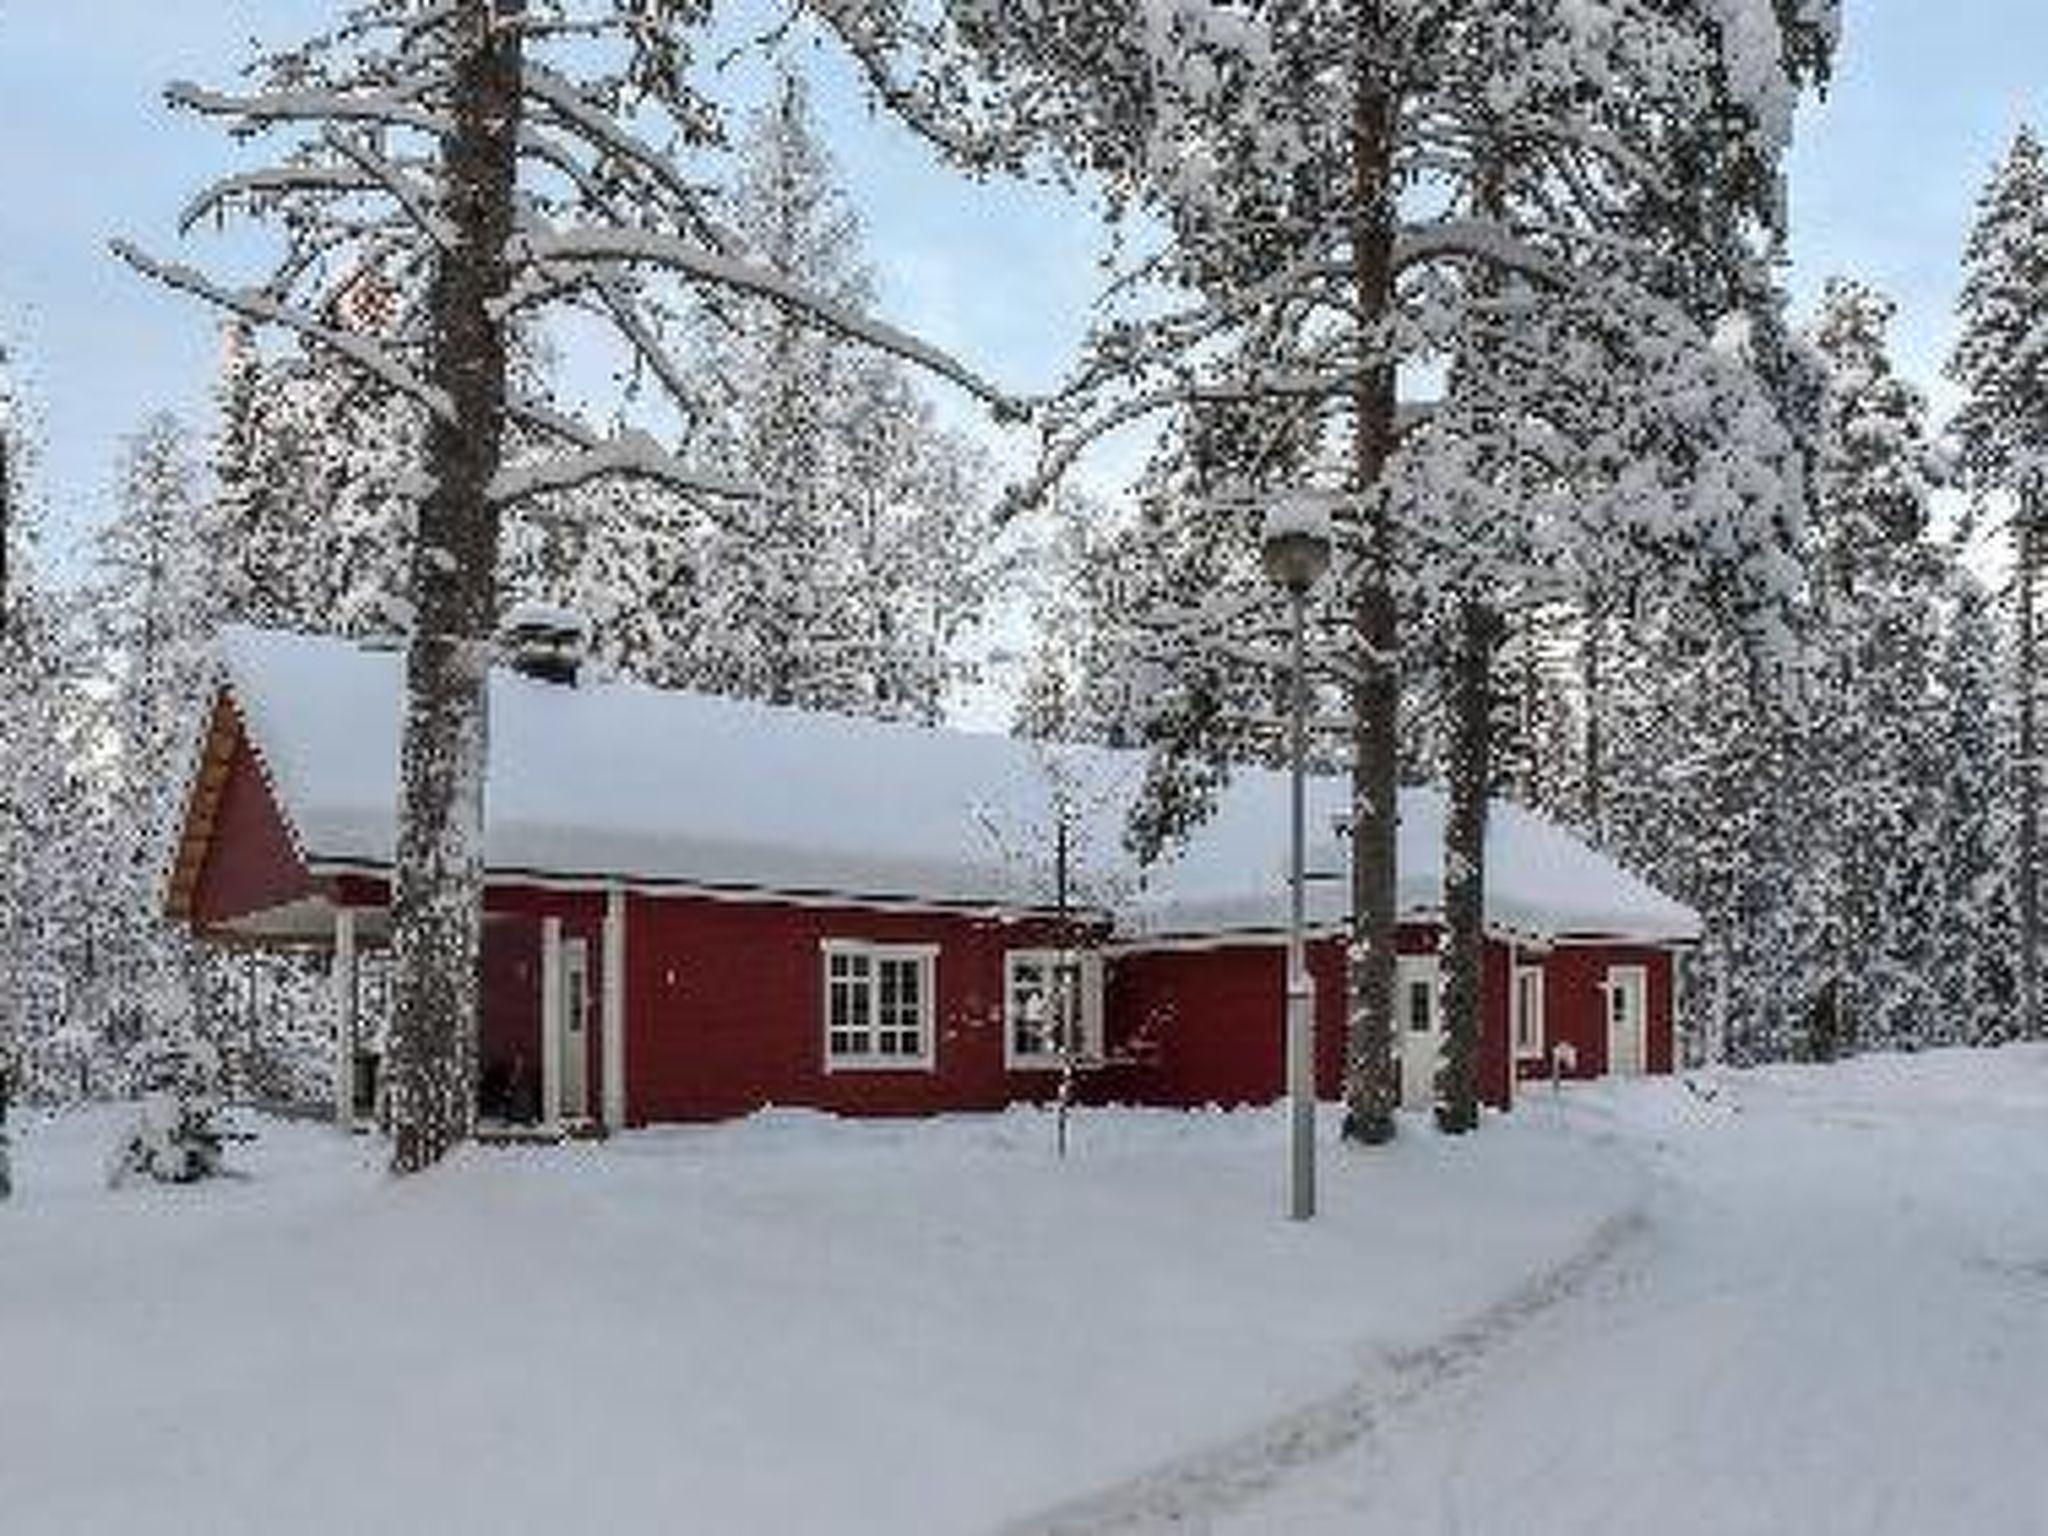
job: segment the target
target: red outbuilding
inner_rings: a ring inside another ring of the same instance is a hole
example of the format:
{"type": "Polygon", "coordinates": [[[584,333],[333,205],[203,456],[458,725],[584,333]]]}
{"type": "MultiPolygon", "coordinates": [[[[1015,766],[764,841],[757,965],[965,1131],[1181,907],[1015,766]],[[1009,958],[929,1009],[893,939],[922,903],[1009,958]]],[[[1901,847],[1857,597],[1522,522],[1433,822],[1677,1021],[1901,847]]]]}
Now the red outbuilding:
{"type": "MultiPolygon", "coordinates": [[[[1141,870],[1123,853],[1122,824],[1144,769],[1141,755],[894,724],[582,678],[555,637],[491,676],[478,1107],[485,1123],[574,1130],[734,1116],[771,1104],[868,1115],[994,1108],[1055,1090],[1064,1029],[1080,1044],[1090,1098],[1159,1105],[1262,1103],[1281,1091],[1286,822],[1285,776],[1253,769],[1235,773],[1212,816],[1172,857],[1141,870]]],[[[221,677],[191,788],[168,899],[172,915],[216,942],[315,946],[333,954],[342,1111],[368,1114],[382,1045],[363,1001],[358,959],[388,943],[402,660],[393,650],[240,627],[223,636],[221,677]]],[[[1674,1064],[1674,952],[1698,939],[1699,919],[1554,823],[1501,801],[1491,813],[1482,1093],[1503,1108],[1530,1077],[1668,1072],[1674,1064]]],[[[1426,1103],[1440,1042],[1441,795],[1415,788],[1400,799],[1398,1013],[1404,1094],[1426,1103]]],[[[1309,913],[1322,1091],[1338,1093],[1344,1008],[1343,784],[1312,782],[1309,913]]]]}

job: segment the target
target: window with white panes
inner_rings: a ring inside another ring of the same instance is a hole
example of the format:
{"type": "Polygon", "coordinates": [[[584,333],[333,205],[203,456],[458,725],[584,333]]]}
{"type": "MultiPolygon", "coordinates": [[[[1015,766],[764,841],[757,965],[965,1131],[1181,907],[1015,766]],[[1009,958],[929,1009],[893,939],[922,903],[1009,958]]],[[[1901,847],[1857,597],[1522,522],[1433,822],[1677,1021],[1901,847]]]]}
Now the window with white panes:
{"type": "Polygon", "coordinates": [[[934,949],[923,946],[894,946],[832,940],[825,945],[826,985],[825,1047],[827,1067],[922,1068],[933,1064],[934,949]]]}
{"type": "Polygon", "coordinates": [[[1011,951],[1006,957],[1005,1060],[1011,1068],[1060,1066],[1068,1041],[1072,1041],[1077,1058],[1085,1060],[1100,1056],[1101,968],[1096,956],[1048,950],[1011,951]]]}

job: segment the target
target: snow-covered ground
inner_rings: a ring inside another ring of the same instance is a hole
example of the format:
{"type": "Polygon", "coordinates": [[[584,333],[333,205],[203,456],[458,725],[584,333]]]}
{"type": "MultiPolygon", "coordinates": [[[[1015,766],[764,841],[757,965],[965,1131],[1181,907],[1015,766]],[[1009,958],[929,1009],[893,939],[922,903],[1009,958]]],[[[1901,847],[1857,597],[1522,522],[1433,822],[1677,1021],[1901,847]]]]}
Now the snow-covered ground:
{"type": "Polygon", "coordinates": [[[1607,1131],[1655,1174],[1650,1222],[1585,1289],[1381,1412],[1369,1433],[1269,1495],[1205,1524],[1217,1532],[1656,1533],[2034,1536],[2048,1530],[2048,1050],[1869,1058],[1829,1068],[1728,1074],[1709,1104],[1670,1084],[1600,1089],[1575,1097],[1574,1121],[1607,1131]]]}
{"type": "Polygon", "coordinates": [[[447,1169],[394,1186],[370,1146],[316,1127],[265,1123],[238,1180],[203,1188],[105,1190],[98,1167],[117,1124],[104,1113],[30,1121],[19,1136],[16,1198],[0,1212],[0,1527],[13,1532],[624,1529],[804,1533],[1100,1530],[1582,1532],[2040,1532],[2048,1517],[2048,1051],[2016,1049],[1726,1076],[1702,1096],[1666,1082],[1549,1095],[1455,1143],[1414,1125],[1394,1150],[1326,1158],[1325,1215],[1306,1228],[1280,1220],[1281,1122],[1266,1114],[1090,1113],[1064,1166],[1038,1113],[872,1125],[789,1115],[562,1149],[472,1150],[447,1169]]]}
{"type": "Polygon", "coordinates": [[[1418,1346],[1574,1254],[1642,1188],[1633,1168],[1532,1115],[1459,1144],[1417,1130],[1390,1154],[1327,1158],[1326,1217],[1306,1227],[1282,1220],[1283,1130],[1271,1114],[1087,1113],[1064,1166],[1040,1112],[856,1125],[796,1114],[555,1149],[471,1149],[454,1166],[396,1185],[377,1170],[378,1149],[317,1126],[269,1124],[239,1158],[249,1177],[203,1187],[104,1189],[99,1169],[119,1123],[102,1112],[27,1123],[19,1137],[16,1200],[0,1207],[0,1528],[11,1536],[108,1531],[463,1531],[944,1532],[986,1530],[1344,1389],[1388,1350],[1418,1346]]]}

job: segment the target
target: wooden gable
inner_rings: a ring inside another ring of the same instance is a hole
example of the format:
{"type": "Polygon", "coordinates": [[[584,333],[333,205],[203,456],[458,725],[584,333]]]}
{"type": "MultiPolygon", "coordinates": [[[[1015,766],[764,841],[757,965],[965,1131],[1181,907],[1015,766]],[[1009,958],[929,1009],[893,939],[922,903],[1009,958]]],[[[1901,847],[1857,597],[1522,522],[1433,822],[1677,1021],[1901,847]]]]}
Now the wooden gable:
{"type": "Polygon", "coordinates": [[[166,892],[166,914],[173,920],[203,931],[235,918],[316,894],[316,888],[227,689],[217,691],[190,785],[166,892]]]}

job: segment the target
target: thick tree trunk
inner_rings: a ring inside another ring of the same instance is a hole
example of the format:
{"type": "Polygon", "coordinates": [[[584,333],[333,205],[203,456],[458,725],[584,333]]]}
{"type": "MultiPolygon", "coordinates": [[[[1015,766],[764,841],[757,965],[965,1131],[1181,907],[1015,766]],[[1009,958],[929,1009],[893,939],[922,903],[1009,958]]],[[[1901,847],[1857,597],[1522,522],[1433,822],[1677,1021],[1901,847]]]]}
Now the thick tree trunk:
{"type": "MultiPolygon", "coordinates": [[[[1380,480],[1394,448],[1397,376],[1389,360],[1363,369],[1355,395],[1353,476],[1359,501],[1361,552],[1352,607],[1361,670],[1353,691],[1351,931],[1344,1134],[1349,1140],[1377,1145],[1393,1138],[1399,1087],[1392,1054],[1398,764],[1398,700],[1397,615],[1392,586],[1394,553],[1391,509],[1380,480]]],[[[1361,51],[1354,115],[1354,280],[1361,351],[1386,347],[1380,323],[1391,307],[1396,216],[1392,171],[1397,101],[1371,74],[1370,48],[1361,51]]],[[[1360,37],[1374,38],[1382,27],[1376,4],[1361,6],[1360,37]]]]}
{"type": "Polygon", "coordinates": [[[1544,774],[1539,743],[1543,724],[1542,677],[1538,648],[1541,636],[1540,622],[1532,608],[1525,617],[1521,648],[1520,693],[1517,716],[1521,755],[1521,775],[1519,789],[1523,803],[1533,809],[1547,809],[1544,774]]]}
{"type": "Polygon", "coordinates": [[[459,57],[454,67],[453,130],[443,150],[447,215],[458,237],[441,256],[430,295],[434,331],[432,378],[453,405],[452,419],[434,419],[426,443],[432,488],[421,507],[411,562],[414,625],[406,655],[398,844],[393,897],[395,988],[389,1099],[395,1172],[429,1167],[469,1134],[474,1116],[474,1068],[481,929],[483,798],[487,735],[487,677],[495,610],[497,523],[486,492],[501,463],[506,399],[506,344],[493,304],[506,291],[519,105],[520,34],[500,19],[518,6],[505,0],[458,0],[459,57]]]}
{"type": "Polygon", "coordinates": [[[4,640],[10,632],[11,609],[10,562],[14,503],[12,466],[6,416],[0,414],[0,640],[4,640]]]}
{"type": "Polygon", "coordinates": [[[1583,799],[1586,827],[1596,843],[1604,843],[1604,787],[1605,765],[1604,730],[1606,706],[1604,668],[1604,609],[1601,595],[1597,589],[1586,598],[1581,650],[1585,715],[1583,739],[1584,766],[1583,799]]]}
{"type": "Polygon", "coordinates": [[[1452,736],[1444,852],[1444,948],[1446,1032],[1442,1065],[1438,1076],[1436,1116],[1439,1129],[1451,1133],[1469,1132],[1478,1125],[1477,1057],[1484,1007],[1484,948],[1485,848],[1491,768],[1491,667],[1501,621],[1491,608],[1470,596],[1459,604],[1451,680],[1452,736]]]}
{"type": "Polygon", "coordinates": [[[12,1086],[10,1042],[0,1041],[0,1200],[9,1199],[12,1191],[10,1155],[10,1135],[8,1123],[12,1086]]]}
{"type": "Polygon", "coordinates": [[[2035,603],[2036,568],[2038,560],[2038,497],[2031,493],[2024,495],[2019,513],[2019,544],[2016,574],[2019,642],[2018,671],[2019,750],[2018,797],[2018,911],[2020,935],[2020,1038],[2033,1038],[2039,1033],[2039,789],[2037,704],[2038,632],[2035,603]]]}

